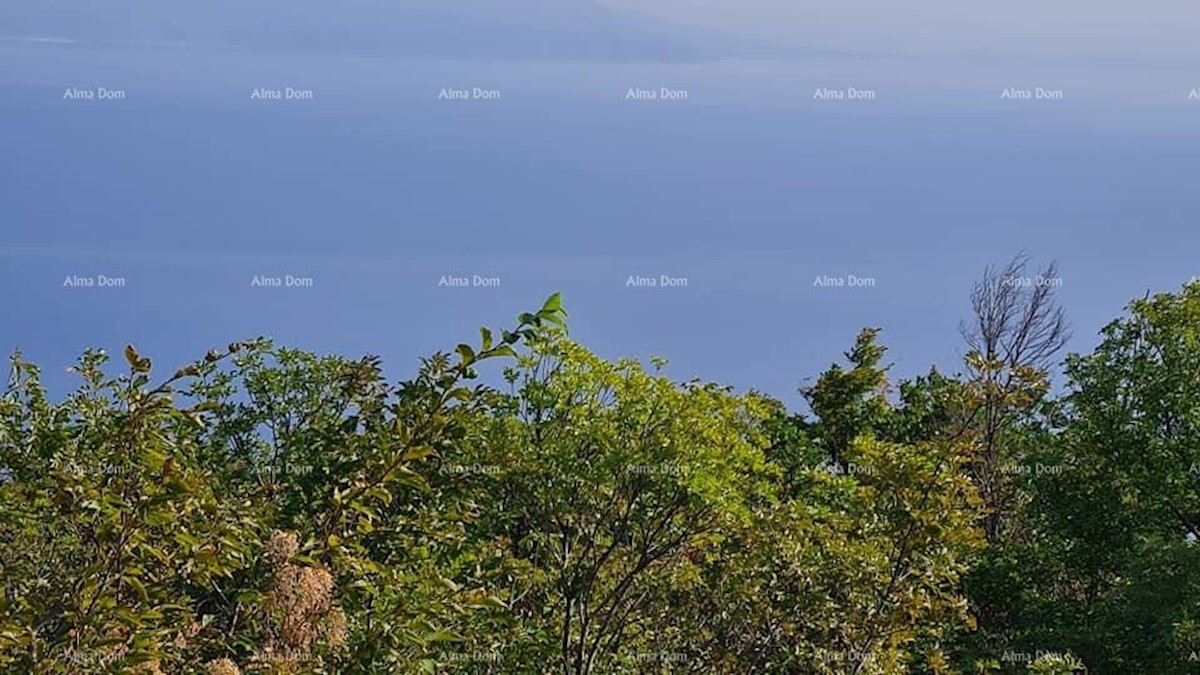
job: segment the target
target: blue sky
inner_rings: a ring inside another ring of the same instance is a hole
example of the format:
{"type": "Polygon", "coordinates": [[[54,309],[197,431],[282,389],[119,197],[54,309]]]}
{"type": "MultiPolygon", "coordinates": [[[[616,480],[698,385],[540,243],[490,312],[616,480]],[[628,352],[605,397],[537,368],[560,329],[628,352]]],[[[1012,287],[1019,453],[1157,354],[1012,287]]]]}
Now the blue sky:
{"type": "Polygon", "coordinates": [[[838,358],[861,326],[881,325],[899,376],[957,366],[958,321],[966,316],[969,287],[985,266],[1020,252],[1061,263],[1062,295],[1082,350],[1133,296],[1173,288],[1200,271],[1194,178],[1200,153],[1200,101],[1187,100],[1200,78],[1183,22],[1198,12],[1180,3],[1157,3],[1154,22],[1134,9],[1062,3],[1036,21],[1032,3],[1018,2],[1002,15],[984,15],[946,3],[940,13],[898,14],[883,3],[850,3],[845,11],[753,0],[735,15],[724,4],[663,1],[651,13],[633,3],[522,2],[505,8],[469,2],[451,12],[428,5],[291,3],[286,14],[239,12],[219,3],[187,15],[163,11],[160,4],[118,3],[128,11],[90,18],[78,3],[9,3],[0,12],[0,116],[6,162],[0,163],[0,271],[8,306],[0,321],[0,349],[20,348],[43,365],[60,392],[68,381],[61,370],[87,345],[118,351],[128,341],[169,368],[228,341],[265,334],[292,346],[348,354],[381,353],[397,378],[410,373],[418,356],[472,337],[480,324],[500,325],[555,291],[564,291],[575,336],[605,355],[666,356],[680,380],[693,375],[772,393],[797,406],[796,386],[838,358]],[[664,89],[688,92],[686,100],[626,101],[629,88],[664,89]],[[443,275],[501,279],[498,288],[439,288],[443,275]],[[1008,101],[1004,88],[1062,90],[1062,100],[1008,101]],[[686,288],[630,288],[628,276],[688,278],[686,288]],[[118,288],[63,288],[65,276],[124,278],[118,288]],[[876,92],[871,100],[813,101],[815,88],[876,92]],[[500,91],[499,100],[438,100],[442,88],[500,91]],[[272,289],[251,286],[254,277],[311,277],[312,286],[272,289]],[[313,91],[310,100],[255,101],[253,89],[313,91]],[[64,89],[124,91],[121,100],[63,100],[64,89]],[[815,276],[872,278],[865,288],[814,287],[815,276]]]}

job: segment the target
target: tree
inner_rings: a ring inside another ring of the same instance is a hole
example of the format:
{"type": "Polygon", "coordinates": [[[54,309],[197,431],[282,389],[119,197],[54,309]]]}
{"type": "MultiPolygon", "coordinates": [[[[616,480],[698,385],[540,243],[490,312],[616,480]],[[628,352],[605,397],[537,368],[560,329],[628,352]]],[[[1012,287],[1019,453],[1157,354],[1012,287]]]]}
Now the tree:
{"type": "Polygon", "coordinates": [[[1070,421],[1060,440],[1041,459],[1051,469],[1037,476],[1034,509],[1045,514],[1044,528],[1060,562],[1036,582],[1036,590],[1044,599],[1030,632],[1042,639],[1053,638],[1102,672],[1194,673],[1200,639],[1200,548],[1197,544],[1200,505],[1200,401],[1195,394],[1200,383],[1200,285],[1193,283],[1177,294],[1161,294],[1131,303],[1128,315],[1104,327],[1101,344],[1090,355],[1074,355],[1068,359],[1070,421]]]}
{"type": "MultiPolygon", "coordinates": [[[[108,358],[101,352],[89,350],[75,367],[84,385],[62,405],[48,403],[34,368],[15,356],[12,377],[0,403],[0,463],[10,478],[0,483],[0,579],[4,592],[0,608],[0,664],[30,672],[74,672],[124,668],[156,673],[174,646],[189,639],[197,625],[192,596],[247,565],[256,529],[236,516],[236,506],[221,499],[207,478],[208,468],[197,463],[201,411],[172,404],[173,385],[197,374],[195,365],[181,370],[160,385],[151,385],[151,361],[127,346],[128,373],[111,379],[102,372],[108,358]]],[[[242,347],[234,345],[227,354],[212,356],[215,363],[242,347]]]]}
{"type": "Polygon", "coordinates": [[[901,399],[894,404],[883,394],[885,349],[875,341],[877,330],[863,331],[847,356],[854,367],[831,366],[808,391],[819,418],[811,422],[788,415],[778,403],[765,426],[774,441],[768,454],[783,480],[771,497],[757,504],[750,526],[732,532],[705,559],[699,574],[704,581],[675,601],[692,610],[681,614],[689,619],[664,651],[702,655],[687,662],[701,665],[687,672],[767,673],[784,672],[845,673],[896,673],[911,668],[944,673],[947,666],[941,646],[950,628],[971,623],[958,585],[971,554],[982,542],[975,525],[979,506],[975,489],[964,473],[972,448],[969,437],[925,431],[940,428],[942,418],[957,418],[966,391],[937,374],[900,384],[901,399]]]}
{"type": "Polygon", "coordinates": [[[568,338],[560,296],[519,317],[515,328],[422,360],[414,377],[393,386],[377,357],[320,356],[258,340],[233,343],[165,376],[130,345],[118,374],[101,351],[87,351],[74,367],[82,384],[62,401],[51,401],[34,366],[17,355],[0,398],[0,667],[12,672],[251,673],[733,673],[1072,672],[1192,673],[1200,655],[1200,283],[1133,302],[1090,354],[1068,356],[1066,395],[1049,393],[1050,369],[1066,325],[1046,284],[1008,282],[1026,269],[1022,258],[985,275],[974,296],[978,322],[964,374],[892,378],[877,328],[861,331],[847,356],[802,390],[812,412],[792,413],[779,401],[697,380],[673,382],[661,361],[605,360],[568,338]],[[493,386],[479,383],[479,368],[505,363],[493,386]]]}
{"type": "Polygon", "coordinates": [[[459,344],[454,358],[441,353],[425,361],[417,378],[395,389],[383,383],[377,359],[320,358],[258,341],[230,344],[153,385],[151,360],[126,346],[127,375],[105,375],[106,355],[90,350],[75,367],[84,384],[61,405],[49,402],[34,366],[14,357],[11,382],[0,397],[0,663],[11,669],[43,672],[196,670],[200,668],[306,671],[437,668],[429,645],[455,637],[453,629],[484,621],[497,602],[452,580],[482,574],[471,561],[489,553],[457,541],[464,520],[451,505],[422,499],[429,491],[421,466],[454,446],[477,416],[484,389],[465,386],[482,360],[515,356],[514,345],[566,317],[557,294],[498,341],[483,328],[479,348],[459,344]]]}
{"type": "Polygon", "coordinates": [[[971,293],[973,320],[960,328],[969,350],[966,356],[967,379],[978,391],[982,403],[975,416],[979,432],[980,453],[971,471],[987,507],[983,528],[990,543],[998,543],[1003,535],[1007,516],[1016,509],[1015,501],[1018,497],[1007,477],[1006,467],[1014,458],[1008,454],[1007,434],[1024,420],[1049,391],[1048,370],[1071,336],[1064,310],[1059,306],[1056,295],[1061,282],[1056,263],[1052,262],[1036,276],[1031,276],[1029,258],[1022,253],[1000,268],[988,266],[971,293]]]}
{"type": "Polygon", "coordinates": [[[625,672],[656,662],[653,637],[674,610],[667,602],[672,590],[694,583],[694,563],[730,529],[750,518],[750,505],[766,487],[765,439],[758,427],[763,408],[756,396],[735,396],[715,385],[692,382],[680,385],[630,359],[606,362],[560,334],[548,333],[530,342],[531,350],[508,374],[514,392],[497,407],[489,442],[470,463],[498,468],[489,480],[488,530],[507,544],[510,555],[528,565],[513,606],[519,621],[534,627],[518,650],[563,673],[625,672]]]}
{"type": "Polygon", "coordinates": [[[856,437],[874,430],[888,412],[887,393],[887,368],[879,366],[886,350],[875,342],[879,328],[868,328],[859,333],[854,348],[844,354],[851,366],[847,371],[836,363],[823,373],[815,384],[800,390],[818,420],[812,434],[827,454],[831,465],[843,471],[847,469],[845,455],[856,437]]]}

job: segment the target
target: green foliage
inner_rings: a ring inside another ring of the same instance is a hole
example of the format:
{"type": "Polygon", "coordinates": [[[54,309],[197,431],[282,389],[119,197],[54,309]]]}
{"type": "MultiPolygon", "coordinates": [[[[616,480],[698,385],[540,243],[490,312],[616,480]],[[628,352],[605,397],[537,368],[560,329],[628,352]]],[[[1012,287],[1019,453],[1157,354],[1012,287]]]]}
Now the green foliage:
{"type": "Polygon", "coordinates": [[[912,442],[879,438],[894,429],[908,430],[952,402],[946,392],[925,390],[929,380],[902,383],[900,404],[889,402],[883,389],[887,374],[879,365],[885,350],[875,343],[876,331],[866,331],[848,357],[855,366],[849,371],[833,365],[807,393],[821,417],[811,424],[775,409],[775,418],[765,427],[774,433],[770,457],[783,466],[785,481],[777,497],[759,503],[753,524],[730,537],[705,572],[707,584],[693,593],[695,623],[681,633],[681,641],[695,643],[695,635],[714,635],[703,660],[721,672],[887,673],[913,669],[949,672],[939,644],[950,627],[971,623],[959,586],[968,554],[982,543],[976,525],[978,505],[975,489],[963,474],[970,446],[950,436],[912,442]]]}
{"type": "Polygon", "coordinates": [[[856,437],[874,430],[888,411],[886,368],[878,367],[886,350],[874,341],[880,329],[870,327],[859,334],[854,348],[845,354],[852,367],[847,370],[835,364],[819,378],[816,384],[801,390],[818,419],[816,436],[833,463],[839,465],[844,464],[844,456],[856,437]]]}
{"type": "Polygon", "coordinates": [[[763,408],[758,397],[737,397],[720,388],[695,382],[679,385],[633,361],[606,362],[554,331],[530,341],[530,351],[506,372],[513,391],[493,401],[489,423],[453,460],[470,471],[450,473],[475,502],[487,504],[470,536],[500,542],[511,570],[506,591],[501,594],[519,628],[504,650],[505,658],[527,663],[543,663],[567,673],[622,672],[646,661],[648,637],[669,607],[665,602],[674,587],[694,583],[694,562],[731,527],[739,527],[751,517],[749,503],[768,488],[763,436],[757,427],[763,408]]]}
{"type": "Polygon", "coordinates": [[[696,380],[670,380],[665,361],[604,360],[568,338],[561,297],[554,295],[507,330],[480,329],[479,340],[426,358],[408,381],[390,385],[379,359],[315,355],[257,340],[230,344],[162,378],[149,357],[127,346],[117,367],[100,351],[87,351],[73,368],[82,384],[58,403],[40,385],[38,368],[16,353],[0,401],[0,664],[4,672],[281,673],[887,673],[1084,672],[1194,673],[1200,649],[1200,284],[1145,299],[1105,329],[1095,352],[1068,358],[1066,396],[1052,397],[1046,367],[993,350],[968,353],[964,374],[891,379],[877,329],[863,330],[845,359],[802,390],[812,414],[791,413],[778,401],[696,380]],[[501,390],[478,383],[486,367],[504,375],[501,390]]]}
{"type": "Polygon", "coordinates": [[[430,489],[419,467],[455,444],[478,409],[479,388],[465,387],[481,361],[514,355],[513,346],[564,320],[560,299],[553,295],[538,313],[525,315],[497,346],[485,328],[481,347],[459,346],[457,360],[439,354],[425,361],[417,378],[395,389],[385,385],[376,358],[351,361],[274,348],[267,340],[231,344],[153,385],[153,363],[130,345],[123,350],[129,372],[109,378],[103,352],[87,352],[75,369],[84,382],[64,403],[51,404],[37,378],[37,369],[16,356],[0,408],[0,529],[0,583],[0,663],[7,668],[41,672],[193,670],[222,657],[254,670],[347,671],[379,664],[408,669],[480,608],[495,604],[446,578],[489,550],[465,548],[454,539],[463,526],[454,513],[434,513],[422,507],[430,489]],[[295,542],[283,557],[270,553],[282,540],[295,542]]]}
{"type": "Polygon", "coordinates": [[[1105,327],[1102,342],[1092,355],[1070,357],[1066,369],[1072,383],[1068,425],[1041,460],[1050,469],[1035,477],[1033,509],[1043,515],[1044,549],[1055,557],[1042,563],[1044,577],[1031,581],[1043,599],[1038,606],[1041,622],[1026,629],[1034,636],[1051,636],[1094,668],[1109,671],[1150,670],[1163,673],[1195,672],[1193,655],[1200,647],[1194,626],[1200,612],[1200,551],[1197,547],[1200,518],[1200,403],[1195,393],[1200,382],[1200,286],[1193,284],[1178,295],[1163,294],[1132,303],[1128,316],[1105,327]]]}

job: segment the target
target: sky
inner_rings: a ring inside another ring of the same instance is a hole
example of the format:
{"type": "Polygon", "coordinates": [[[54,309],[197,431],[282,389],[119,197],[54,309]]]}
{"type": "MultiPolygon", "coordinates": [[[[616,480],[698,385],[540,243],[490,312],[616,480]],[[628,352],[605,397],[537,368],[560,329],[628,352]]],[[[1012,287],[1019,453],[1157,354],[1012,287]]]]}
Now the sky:
{"type": "Polygon", "coordinates": [[[169,369],[230,341],[266,334],[289,346],[353,356],[380,353],[396,379],[411,374],[421,356],[472,338],[480,324],[502,326],[555,291],[563,291],[574,336],[605,356],[664,356],[680,381],[694,376],[767,392],[799,409],[797,388],[840,357],[863,326],[880,326],[897,377],[957,368],[970,287],[986,266],[1024,251],[1040,264],[1059,261],[1060,294],[1074,328],[1073,350],[1091,349],[1099,329],[1145,292],[1171,290],[1200,273],[1195,182],[1200,155],[1200,70],[1191,29],[1200,10],[1181,3],[1007,3],[1001,9],[932,0],[904,11],[886,2],[817,3],[750,1],[734,3],[534,0],[506,3],[295,2],[275,7],[221,1],[195,7],[123,0],[100,12],[90,3],[22,0],[0,6],[0,271],[7,307],[0,315],[0,351],[18,349],[42,365],[56,393],[68,391],[66,367],[89,345],[117,353],[128,342],[169,369]],[[467,287],[438,286],[443,277],[466,278],[467,287]],[[281,279],[280,288],[254,285],[255,277],[281,279]],[[1031,91],[1032,100],[1005,98],[1004,91],[1031,91]],[[86,288],[73,278],[117,281],[86,288]]]}
{"type": "Polygon", "coordinates": [[[1107,0],[1011,0],[1001,3],[963,2],[959,0],[923,0],[919,3],[900,3],[889,0],[844,0],[838,3],[809,0],[669,0],[604,0],[605,6],[703,28],[718,28],[747,38],[844,53],[889,53],[897,55],[1004,57],[1020,56],[1131,59],[1182,57],[1194,65],[1198,56],[1195,28],[1200,8],[1187,0],[1146,0],[1136,3],[1107,0]]]}

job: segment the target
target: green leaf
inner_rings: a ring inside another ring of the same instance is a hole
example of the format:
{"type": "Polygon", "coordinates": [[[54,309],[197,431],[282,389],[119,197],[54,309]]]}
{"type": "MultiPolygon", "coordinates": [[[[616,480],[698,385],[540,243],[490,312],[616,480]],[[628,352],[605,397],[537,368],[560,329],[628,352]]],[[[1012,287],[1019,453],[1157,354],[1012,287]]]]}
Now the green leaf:
{"type": "Polygon", "coordinates": [[[493,356],[516,357],[518,353],[510,346],[506,344],[496,347],[491,353],[493,356]]]}
{"type": "Polygon", "coordinates": [[[564,328],[566,327],[566,322],[560,313],[542,311],[544,312],[539,312],[538,317],[543,321],[564,328]]]}
{"type": "MultiPolygon", "coordinates": [[[[244,591],[236,595],[236,600],[244,604],[256,604],[262,602],[264,598],[262,593],[255,591],[244,591]]],[[[205,615],[204,618],[207,622],[212,620],[212,615],[205,615]]]]}
{"type": "Polygon", "coordinates": [[[460,355],[462,365],[469,365],[475,362],[476,358],[474,350],[468,344],[459,344],[456,348],[456,352],[460,355]]]}
{"type": "Polygon", "coordinates": [[[124,348],[123,353],[129,365],[135,372],[139,372],[138,369],[142,361],[142,359],[134,347],[127,344],[124,348]]]}
{"type": "Polygon", "coordinates": [[[475,602],[470,603],[468,606],[476,608],[485,608],[503,610],[508,609],[507,605],[497,598],[493,596],[488,596],[475,602]]]}
{"type": "Polygon", "coordinates": [[[140,580],[132,576],[123,576],[123,581],[132,587],[138,594],[143,602],[149,602],[149,596],[146,588],[140,580]]]}
{"type": "Polygon", "coordinates": [[[375,487],[370,489],[366,492],[366,496],[380,500],[386,505],[390,505],[392,501],[392,495],[386,488],[380,487],[375,487]]]}
{"type": "Polygon", "coordinates": [[[123,607],[116,607],[115,613],[120,621],[131,627],[141,627],[142,623],[142,619],[139,615],[127,608],[123,607]]]}
{"type": "Polygon", "coordinates": [[[170,564],[170,559],[163,551],[147,543],[142,543],[138,549],[150,555],[163,564],[166,565],[170,564]]]}
{"type": "Polygon", "coordinates": [[[447,630],[437,630],[424,636],[424,639],[428,642],[457,642],[463,639],[461,637],[447,630]]]}
{"type": "Polygon", "coordinates": [[[189,549],[193,548],[199,544],[199,540],[188,533],[184,531],[179,531],[173,534],[174,540],[182,546],[189,549]]]}
{"type": "Polygon", "coordinates": [[[401,456],[401,460],[405,462],[411,462],[423,459],[437,454],[436,450],[428,446],[418,446],[408,450],[401,456]]]}

